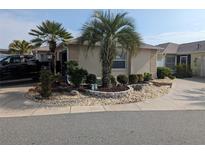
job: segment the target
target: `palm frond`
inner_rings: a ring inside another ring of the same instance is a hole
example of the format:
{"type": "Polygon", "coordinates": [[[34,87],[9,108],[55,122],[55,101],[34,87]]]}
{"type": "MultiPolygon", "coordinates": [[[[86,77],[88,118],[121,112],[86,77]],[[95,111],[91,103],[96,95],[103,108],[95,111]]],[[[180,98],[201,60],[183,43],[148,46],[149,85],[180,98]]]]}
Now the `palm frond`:
{"type": "Polygon", "coordinates": [[[31,51],[33,48],[33,46],[28,42],[24,40],[14,40],[13,42],[9,44],[9,49],[12,53],[23,54],[31,52],[31,51]]]}

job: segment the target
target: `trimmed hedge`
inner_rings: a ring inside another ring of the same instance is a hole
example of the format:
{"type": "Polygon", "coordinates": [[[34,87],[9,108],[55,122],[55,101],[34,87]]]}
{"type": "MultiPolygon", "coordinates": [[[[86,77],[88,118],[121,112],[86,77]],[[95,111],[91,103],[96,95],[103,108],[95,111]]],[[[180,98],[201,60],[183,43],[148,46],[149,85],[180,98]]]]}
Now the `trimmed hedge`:
{"type": "Polygon", "coordinates": [[[144,81],[150,81],[152,78],[152,74],[150,73],[145,72],[144,75],[144,81]]]}
{"type": "Polygon", "coordinates": [[[136,84],[138,81],[137,75],[135,74],[130,74],[129,77],[129,84],[136,84]]]}
{"type": "Polygon", "coordinates": [[[87,70],[83,69],[84,68],[79,68],[79,66],[77,62],[75,61],[70,61],[66,63],[67,65],[67,70],[70,77],[70,81],[77,87],[79,87],[81,83],[85,80],[88,73],[87,70]]]}
{"type": "Polygon", "coordinates": [[[97,80],[97,78],[95,74],[88,74],[88,76],[86,78],[86,83],[89,84],[96,84],[97,80]]]}
{"type": "Polygon", "coordinates": [[[117,81],[121,84],[127,84],[128,82],[128,77],[125,75],[118,75],[117,77],[117,81]]]}
{"type": "Polygon", "coordinates": [[[158,67],[157,70],[157,77],[160,79],[165,79],[163,78],[168,77],[172,75],[171,73],[171,69],[167,67],[158,67]]]}
{"type": "Polygon", "coordinates": [[[144,81],[144,77],[143,74],[137,74],[138,82],[143,82],[144,81]]]}
{"type": "Polygon", "coordinates": [[[189,66],[183,64],[183,65],[180,64],[176,66],[176,77],[179,78],[183,78],[192,77],[192,71],[189,66]]]}
{"type": "Polygon", "coordinates": [[[112,85],[112,86],[116,86],[117,84],[116,78],[112,75],[110,77],[110,81],[112,85]]]}

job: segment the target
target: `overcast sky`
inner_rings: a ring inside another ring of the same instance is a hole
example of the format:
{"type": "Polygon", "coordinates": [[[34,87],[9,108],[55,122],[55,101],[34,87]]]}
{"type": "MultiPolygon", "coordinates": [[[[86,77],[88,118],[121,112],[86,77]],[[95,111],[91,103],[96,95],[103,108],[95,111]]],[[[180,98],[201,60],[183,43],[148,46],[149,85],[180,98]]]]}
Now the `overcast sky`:
{"type": "MultiPolygon", "coordinates": [[[[136,30],[140,33],[142,37],[144,42],[154,45],[161,43],[168,42],[182,43],[201,40],[205,40],[205,10],[112,10],[115,11],[124,11],[128,12],[130,17],[134,18],[136,25],[136,30]]],[[[89,18],[93,12],[93,10],[0,10],[0,48],[8,48],[8,44],[13,40],[18,39],[24,39],[29,41],[32,38],[28,34],[31,28],[36,28],[34,27],[42,22],[42,21],[47,19],[56,21],[62,23],[65,28],[75,36],[79,36],[81,27],[89,18]]]]}

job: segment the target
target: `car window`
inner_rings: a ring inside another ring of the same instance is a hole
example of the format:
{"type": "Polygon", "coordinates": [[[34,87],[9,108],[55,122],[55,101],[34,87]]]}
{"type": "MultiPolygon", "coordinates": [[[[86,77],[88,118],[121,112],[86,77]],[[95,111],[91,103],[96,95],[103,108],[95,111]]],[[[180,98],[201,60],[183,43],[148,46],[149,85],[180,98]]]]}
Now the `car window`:
{"type": "Polygon", "coordinates": [[[10,62],[11,63],[21,63],[21,58],[19,57],[11,57],[10,62]]]}
{"type": "Polygon", "coordinates": [[[1,62],[4,58],[5,60],[5,56],[0,55],[0,60],[1,62]]]}
{"type": "Polygon", "coordinates": [[[10,63],[10,58],[12,57],[7,57],[2,60],[4,62],[10,63]]]}

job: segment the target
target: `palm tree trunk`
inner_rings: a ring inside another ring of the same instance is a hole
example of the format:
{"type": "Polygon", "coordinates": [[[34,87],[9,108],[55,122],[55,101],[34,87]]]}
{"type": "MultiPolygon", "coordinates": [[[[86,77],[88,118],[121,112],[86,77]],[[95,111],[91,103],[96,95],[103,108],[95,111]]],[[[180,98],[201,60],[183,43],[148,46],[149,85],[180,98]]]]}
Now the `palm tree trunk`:
{"type": "Polygon", "coordinates": [[[56,56],[56,52],[54,52],[53,56],[54,54],[53,58],[54,56],[53,61],[53,65],[54,67],[53,70],[55,76],[57,74],[56,67],[56,63],[57,59],[56,56]]]}
{"type": "Polygon", "coordinates": [[[110,64],[105,61],[103,61],[102,64],[102,86],[106,88],[109,88],[111,86],[110,81],[111,71],[111,67],[108,65],[110,64]]]}
{"type": "Polygon", "coordinates": [[[54,41],[50,41],[49,46],[50,50],[52,54],[52,63],[53,69],[52,70],[54,75],[56,75],[56,42],[54,41]]]}

